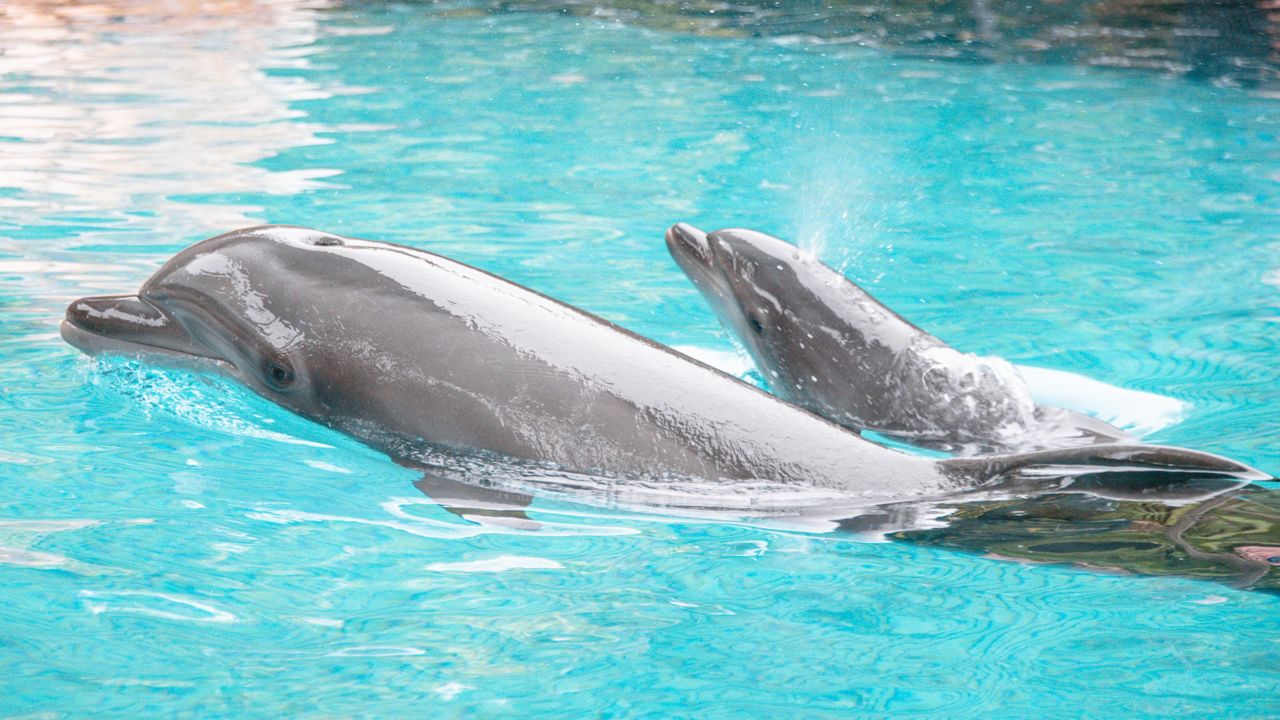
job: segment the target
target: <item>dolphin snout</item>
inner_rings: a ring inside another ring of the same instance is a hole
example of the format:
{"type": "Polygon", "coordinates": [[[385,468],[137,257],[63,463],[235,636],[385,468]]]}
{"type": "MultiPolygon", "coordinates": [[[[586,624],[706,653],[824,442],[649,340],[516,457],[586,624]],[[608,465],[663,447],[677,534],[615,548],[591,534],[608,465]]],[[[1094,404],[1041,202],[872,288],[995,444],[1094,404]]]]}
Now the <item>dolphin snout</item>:
{"type": "Polygon", "coordinates": [[[66,341],[87,353],[94,354],[101,352],[148,352],[176,353],[205,357],[209,356],[169,313],[136,295],[83,297],[72,302],[67,309],[60,333],[66,341]]]}
{"type": "Polygon", "coordinates": [[[711,250],[706,233],[693,226],[686,223],[677,223],[669,228],[666,234],[666,241],[669,251],[677,260],[686,259],[692,259],[704,266],[709,266],[712,260],[711,250]]]}
{"type": "Polygon", "coordinates": [[[122,331],[135,332],[142,328],[161,328],[169,322],[169,317],[154,306],[135,295],[117,295],[79,298],[68,306],[65,319],[80,329],[104,335],[116,334],[122,331]]]}

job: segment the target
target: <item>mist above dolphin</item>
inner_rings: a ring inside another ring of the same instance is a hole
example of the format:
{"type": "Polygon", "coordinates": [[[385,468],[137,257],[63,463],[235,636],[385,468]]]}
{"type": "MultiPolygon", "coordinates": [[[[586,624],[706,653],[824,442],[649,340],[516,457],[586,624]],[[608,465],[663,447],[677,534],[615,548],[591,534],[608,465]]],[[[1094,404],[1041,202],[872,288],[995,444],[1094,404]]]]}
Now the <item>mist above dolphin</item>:
{"type": "Polygon", "coordinates": [[[571,471],[644,478],[690,477],[716,481],[758,480],[835,489],[872,502],[944,496],[990,487],[1132,493],[1174,497],[1211,495],[1266,475],[1226,458],[1174,448],[1120,444],[977,459],[934,460],[878,446],[825,419],[611,323],[475,268],[421,250],[294,227],[267,226],[240,230],[200,242],[169,259],[134,295],[83,298],[70,303],[61,329],[65,340],[88,353],[114,353],[216,369],[282,406],[397,455],[416,444],[548,464],[571,471]]]}

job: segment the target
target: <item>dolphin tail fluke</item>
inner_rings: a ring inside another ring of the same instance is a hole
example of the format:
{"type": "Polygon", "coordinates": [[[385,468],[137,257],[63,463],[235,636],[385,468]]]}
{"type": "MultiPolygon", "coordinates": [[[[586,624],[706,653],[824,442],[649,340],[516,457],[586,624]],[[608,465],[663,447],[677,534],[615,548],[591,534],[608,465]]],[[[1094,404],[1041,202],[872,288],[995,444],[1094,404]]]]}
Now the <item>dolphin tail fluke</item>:
{"type": "Polygon", "coordinates": [[[1138,444],[1111,444],[1048,450],[1012,455],[950,459],[941,462],[948,473],[967,479],[981,489],[1000,489],[1015,492],[1082,492],[1115,499],[1132,500],[1167,500],[1187,501],[1211,497],[1256,481],[1273,479],[1270,475],[1225,457],[1176,447],[1138,444]]]}

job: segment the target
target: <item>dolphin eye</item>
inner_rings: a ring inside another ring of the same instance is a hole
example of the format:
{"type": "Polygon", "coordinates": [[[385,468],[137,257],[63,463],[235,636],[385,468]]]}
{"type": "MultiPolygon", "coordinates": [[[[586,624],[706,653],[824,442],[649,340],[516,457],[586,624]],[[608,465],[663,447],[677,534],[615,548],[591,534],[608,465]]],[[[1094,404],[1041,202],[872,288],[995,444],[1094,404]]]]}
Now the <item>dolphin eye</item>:
{"type": "Polygon", "coordinates": [[[268,361],[265,366],[265,372],[267,384],[278,390],[284,390],[291,386],[295,380],[295,375],[292,369],[283,363],[274,361],[268,361]]]}
{"type": "Polygon", "coordinates": [[[747,319],[750,326],[757,335],[762,335],[764,332],[764,328],[758,317],[754,314],[750,314],[747,319]]]}

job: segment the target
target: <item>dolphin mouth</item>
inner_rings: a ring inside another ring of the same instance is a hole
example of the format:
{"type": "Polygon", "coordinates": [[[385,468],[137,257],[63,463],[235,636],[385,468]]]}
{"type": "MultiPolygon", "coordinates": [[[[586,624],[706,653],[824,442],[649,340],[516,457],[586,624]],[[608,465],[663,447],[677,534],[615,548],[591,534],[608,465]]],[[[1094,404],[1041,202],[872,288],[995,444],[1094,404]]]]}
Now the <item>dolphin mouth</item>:
{"type": "Polygon", "coordinates": [[[717,256],[712,244],[714,240],[712,235],[686,223],[677,223],[667,230],[665,238],[669,253],[681,269],[710,303],[723,322],[731,326],[734,322],[726,307],[734,302],[734,294],[724,274],[721,258],[717,256]]]}
{"type": "Polygon", "coordinates": [[[227,365],[226,361],[212,355],[167,311],[137,295],[115,295],[79,298],[69,305],[60,327],[60,334],[65,341],[89,355],[107,354],[192,361],[200,364],[227,365]]]}
{"type": "Polygon", "coordinates": [[[688,272],[691,265],[696,265],[705,271],[711,268],[713,261],[712,251],[707,233],[687,223],[677,223],[668,229],[665,236],[667,246],[670,253],[677,262],[688,272]]]}

